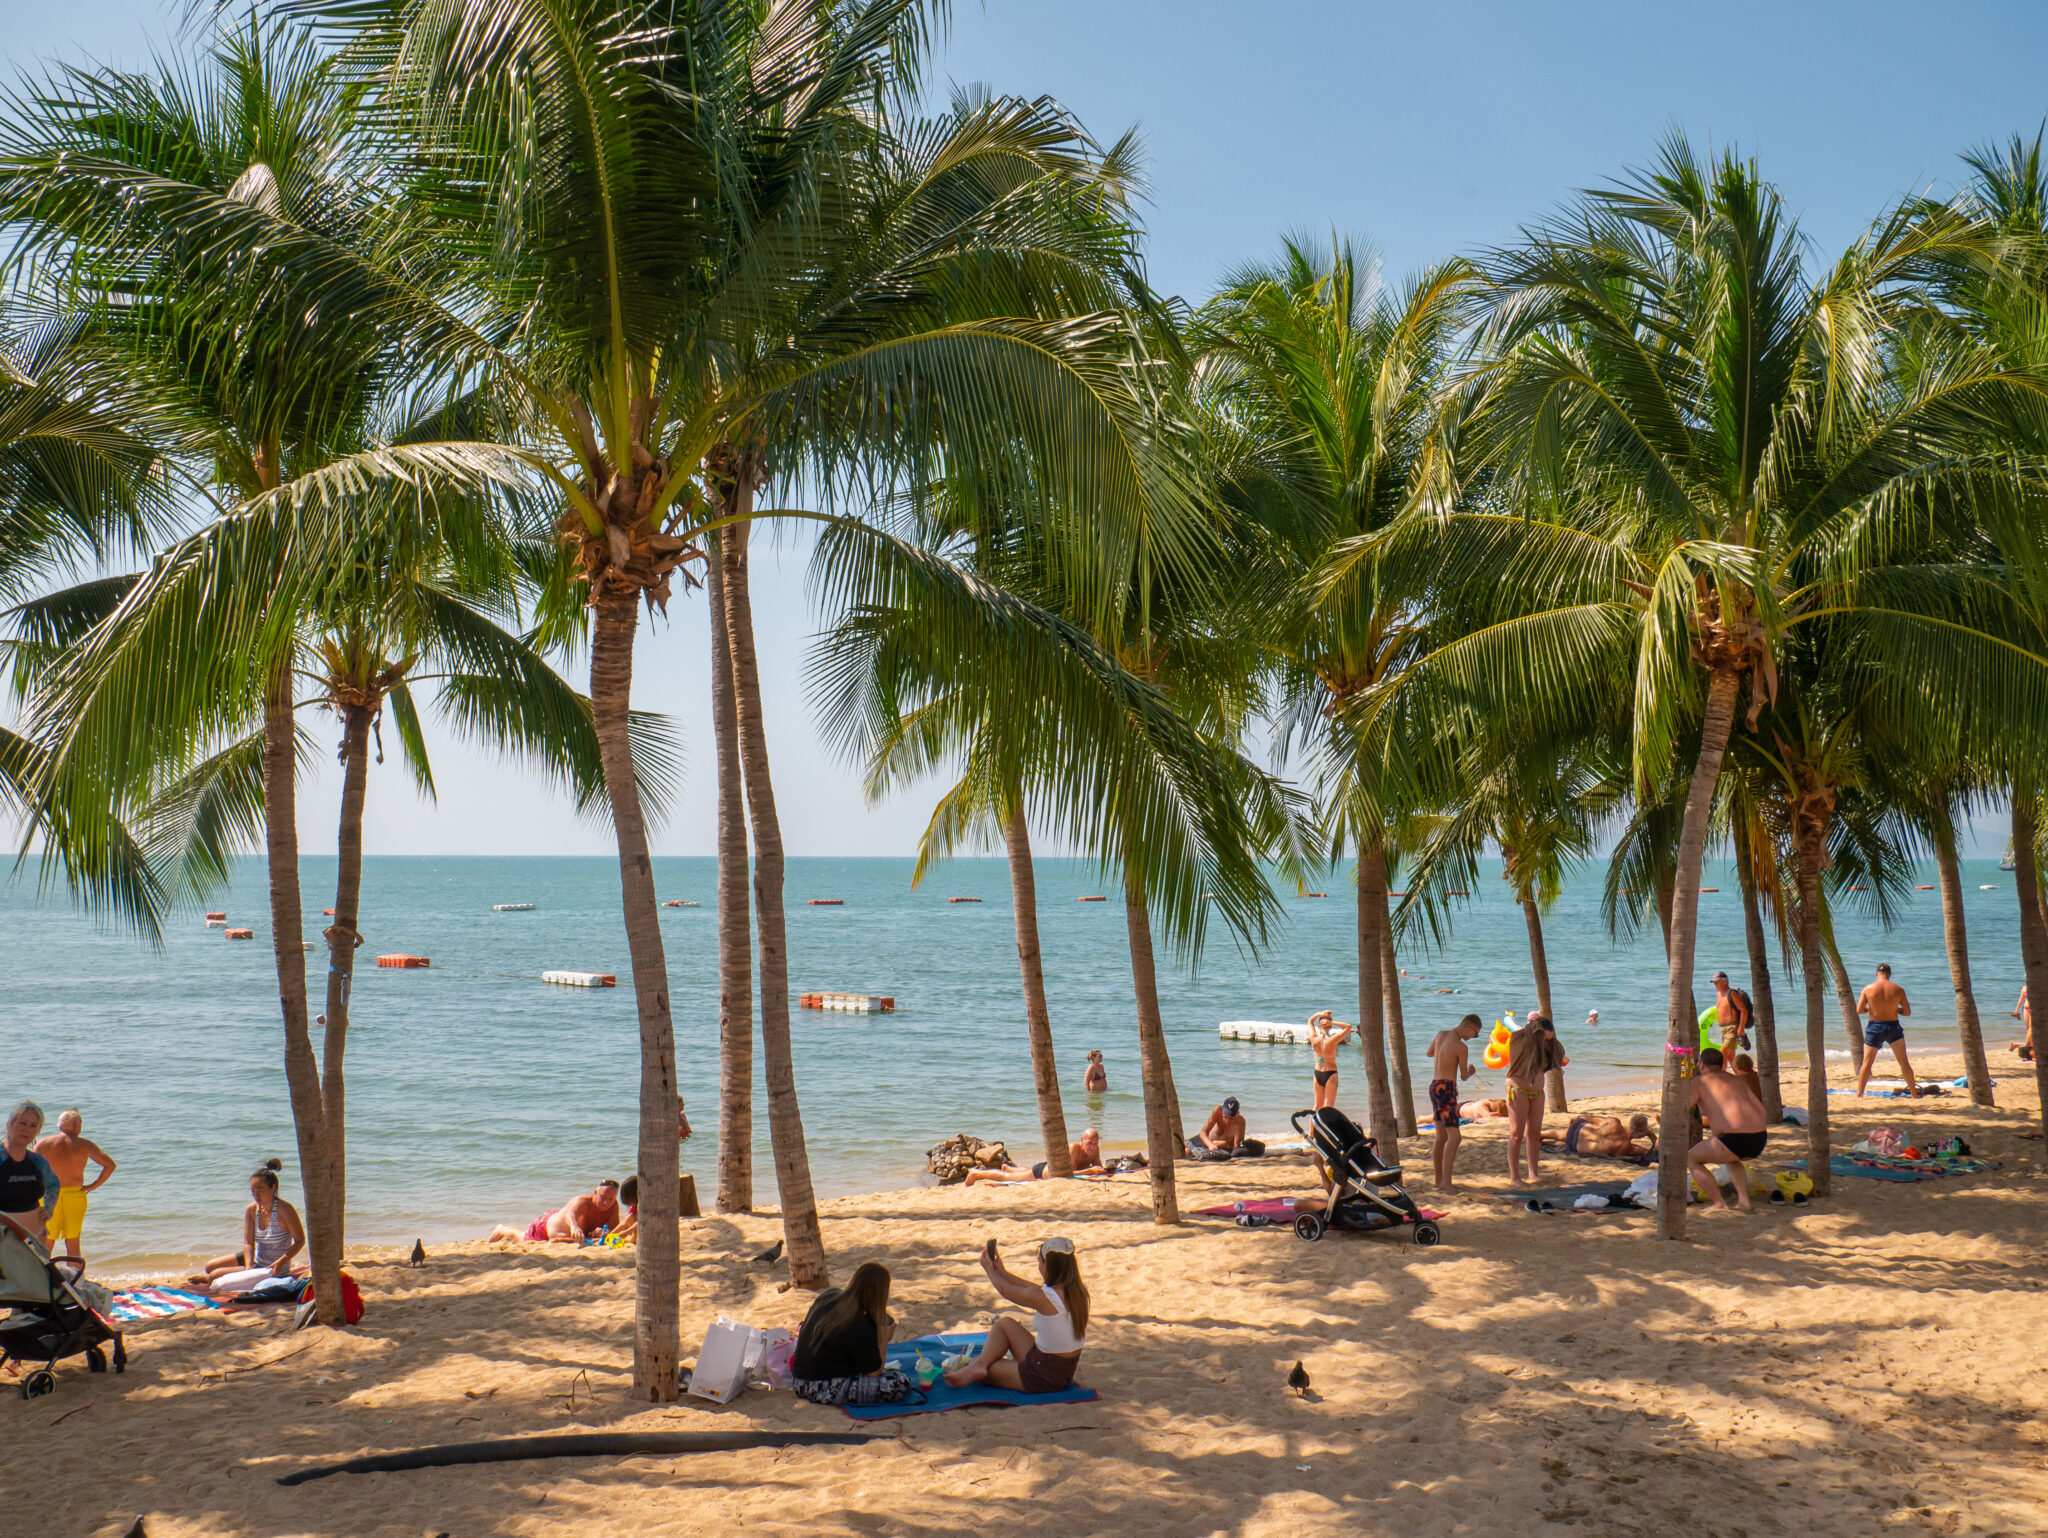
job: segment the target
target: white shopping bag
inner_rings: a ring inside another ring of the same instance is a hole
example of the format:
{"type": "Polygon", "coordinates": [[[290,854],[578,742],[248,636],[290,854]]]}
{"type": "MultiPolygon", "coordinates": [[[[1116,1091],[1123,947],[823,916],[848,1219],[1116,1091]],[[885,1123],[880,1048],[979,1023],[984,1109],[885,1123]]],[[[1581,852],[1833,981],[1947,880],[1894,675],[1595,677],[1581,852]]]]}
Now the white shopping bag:
{"type": "Polygon", "coordinates": [[[720,1315],[708,1330],[689,1382],[688,1393],[723,1404],[728,1402],[745,1387],[750,1369],[761,1351],[761,1331],[720,1315]]]}

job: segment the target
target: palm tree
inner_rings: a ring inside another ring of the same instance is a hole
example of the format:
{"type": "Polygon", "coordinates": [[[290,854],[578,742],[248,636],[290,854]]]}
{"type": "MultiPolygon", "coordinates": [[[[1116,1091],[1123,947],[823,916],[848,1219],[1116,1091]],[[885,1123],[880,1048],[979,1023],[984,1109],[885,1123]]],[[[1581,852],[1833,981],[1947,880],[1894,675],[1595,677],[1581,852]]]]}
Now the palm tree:
{"type": "Polygon", "coordinates": [[[714,743],[717,762],[718,966],[720,993],[720,1106],[716,1208],[723,1212],[751,1212],[753,1205],[753,1036],[752,943],[748,884],[749,856],[742,770],[739,760],[736,691],[726,630],[724,533],[713,530],[707,538],[706,582],[710,623],[714,743]]]}
{"type": "Polygon", "coordinates": [[[1919,826],[1935,857],[1942,910],[1945,947],[1951,974],[1961,1044],[1972,1104],[1988,1107],[1996,1104],[1971,977],[1962,887],[1955,840],[1957,809],[1968,810],[1972,800],[1941,781],[1930,782],[1920,809],[1919,826]]]}
{"type": "Polygon", "coordinates": [[[1455,261],[1432,269],[1399,291],[1382,287],[1371,254],[1346,241],[1324,250],[1290,239],[1276,262],[1240,269],[1193,319],[1189,346],[1197,353],[1196,389],[1218,460],[1223,498],[1248,532],[1243,543],[1257,563],[1241,604],[1270,657],[1267,669],[1278,704],[1283,752],[1305,743],[1340,848],[1347,841],[1356,850],[1358,1023],[1368,1090],[1368,1121],[1385,1159],[1395,1161],[1400,1125],[1388,1063],[1386,1017],[1387,829],[1396,812],[1383,765],[1361,751],[1339,707],[1398,673],[1423,642],[1423,619],[1409,591],[1378,582],[1347,586],[1334,601],[1315,604],[1307,581],[1335,547],[1384,528],[1412,501],[1441,489],[1446,477],[1446,441],[1437,429],[1436,396],[1449,360],[1471,271],[1455,261]]]}
{"type": "MultiPolygon", "coordinates": [[[[898,473],[939,453],[963,463],[1025,445],[1066,505],[1116,509],[1157,475],[1135,455],[1121,408],[1122,322],[1100,312],[1102,259],[1126,259],[1129,233],[1106,235],[1099,209],[1119,178],[1050,104],[994,100],[930,125],[906,117],[929,20],[917,0],[801,0],[769,10],[741,0],[690,6],[600,0],[566,15],[546,0],[488,0],[459,14],[431,0],[292,0],[291,9],[345,25],[373,82],[394,171],[518,326],[495,375],[569,509],[561,524],[595,608],[591,688],[621,851],[622,893],[643,1033],[641,1175],[664,1206],[675,1172],[672,1035],[657,914],[625,734],[638,603],[660,604],[699,532],[723,526],[721,584],[740,764],[755,840],[763,1049],[791,1278],[809,1288],[827,1280],[787,1047],[788,994],[780,842],[751,637],[744,531],[777,471],[810,468],[817,486],[898,473]]],[[[666,1239],[642,1249],[641,1392],[672,1392],[675,1264],[666,1239]]],[[[1070,552],[1086,551],[1100,528],[1054,530],[1070,552]]],[[[670,1213],[646,1210],[642,1227],[666,1236],[670,1213]]]]}
{"type": "MultiPolygon", "coordinates": [[[[108,816],[143,807],[198,743],[221,743],[258,718],[262,737],[231,762],[247,795],[259,778],[287,1071],[298,1136],[321,1320],[340,1323],[341,1194],[338,1094],[345,1019],[331,1019],[324,1072],[310,1044],[295,816],[295,672],[307,616],[336,616],[363,566],[425,573],[443,550],[490,544],[497,500],[518,487],[520,468],[474,443],[379,431],[424,380],[396,381],[402,337],[390,317],[443,271],[406,214],[381,200],[346,154],[357,101],[309,41],[250,22],[191,71],[138,75],[74,68],[7,102],[0,128],[0,219],[17,228],[64,309],[86,316],[132,397],[177,426],[180,451],[220,516],[157,561],[75,656],[52,667],[35,717],[52,787],[77,774],[99,785],[108,816]]],[[[352,923],[329,936],[337,967],[355,945],[352,923]]],[[[445,427],[462,414],[452,408],[423,419],[445,427]]]]}
{"type": "Polygon", "coordinates": [[[1729,834],[1733,845],[1749,966],[1757,1067],[1768,1124],[1774,1127],[1782,1123],[1782,1091],[1774,998],[1764,924],[1764,906],[1767,900],[1784,939],[1782,917],[1789,907],[1783,900],[1776,840],[1763,824],[1755,799],[1742,775],[1731,774],[1724,777],[1727,794],[1729,834]]]}
{"type": "MultiPolygon", "coordinates": [[[[1697,731],[1671,872],[1664,1125],[1683,1123],[1688,1096],[1682,1068],[1697,1047],[1692,995],[1699,875],[1718,783],[1745,683],[1752,721],[1776,692],[1778,650],[1799,626],[1853,626],[1918,680],[1943,677],[1966,655],[1993,670],[1977,682],[2014,681],[1986,635],[1910,612],[1925,594],[1885,588],[1906,516],[1954,472],[1932,452],[1970,411],[2021,387],[2011,372],[1933,329],[1908,352],[1899,344],[1925,314],[1916,280],[1938,253],[1969,243],[1960,220],[1903,212],[1880,223],[1815,282],[1804,275],[1797,234],[1775,191],[1732,154],[1708,164],[1674,138],[1651,170],[1597,194],[1488,264],[1494,299],[1459,444],[1471,474],[1489,476],[1481,505],[1427,509],[1342,553],[1325,581],[1426,564],[1465,616],[1466,633],[1408,669],[1399,685],[1355,706],[1427,742],[1432,719],[1480,712],[1503,728],[1569,737],[1622,695],[1634,714],[1630,750],[1641,796],[1697,731]]],[[[1686,1149],[1664,1140],[1659,1234],[1683,1233],[1686,1149]]]]}

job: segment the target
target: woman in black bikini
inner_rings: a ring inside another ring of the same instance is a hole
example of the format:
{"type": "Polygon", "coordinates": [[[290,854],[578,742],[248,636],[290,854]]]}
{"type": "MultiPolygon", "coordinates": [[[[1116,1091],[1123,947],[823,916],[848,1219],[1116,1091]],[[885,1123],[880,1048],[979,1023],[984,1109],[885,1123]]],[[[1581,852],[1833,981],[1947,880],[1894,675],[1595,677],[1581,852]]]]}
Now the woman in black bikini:
{"type": "Polygon", "coordinates": [[[1318,1109],[1334,1106],[1336,1100],[1338,1072],[1337,1050],[1352,1034],[1354,1026],[1333,1020],[1333,1012],[1325,1010],[1311,1017],[1307,1024],[1314,1061],[1313,1108],[1318,1109]]]}

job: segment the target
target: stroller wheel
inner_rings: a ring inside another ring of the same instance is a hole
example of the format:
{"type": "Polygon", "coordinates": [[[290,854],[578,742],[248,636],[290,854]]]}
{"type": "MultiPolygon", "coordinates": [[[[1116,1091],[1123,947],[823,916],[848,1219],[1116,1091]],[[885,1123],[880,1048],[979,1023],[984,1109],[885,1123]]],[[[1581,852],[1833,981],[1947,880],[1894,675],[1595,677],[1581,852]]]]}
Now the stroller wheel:
{"type": "Polygon", "coordinates": [[[1442,1240],[1440,1228],[1434,1221],[1424,1220],[1415,1224],[1414,1241],[1417,1245],[1426,1247],[1440,1244],[1442,1240]]]}
{"type": "Polygon", "coordinates": [[[54,1392],[56,1384],[54,1374],[45,1368],[30,1374],[22,1381],[21,1392],[24,1399],[30,1399],[54,1392]]]}
{"type": "Polygon", "coordinates": [[[1302,1213],[1296,1218],[1295,1229],[1297,1237],[1307,1242],[1316,1242],[1322,1238],[1327,1228],[1326,1220],[1320,1215],[1313,1213],[1302,1213]]]}
{"type": "Polygon", "coordinates": [[[107,1371],[107,1359],[105,1354],[99,1347],[95,1346],[87,1349],[85,1356],[89,1372],[94,1373],[103,1373],[107,1371]]]}

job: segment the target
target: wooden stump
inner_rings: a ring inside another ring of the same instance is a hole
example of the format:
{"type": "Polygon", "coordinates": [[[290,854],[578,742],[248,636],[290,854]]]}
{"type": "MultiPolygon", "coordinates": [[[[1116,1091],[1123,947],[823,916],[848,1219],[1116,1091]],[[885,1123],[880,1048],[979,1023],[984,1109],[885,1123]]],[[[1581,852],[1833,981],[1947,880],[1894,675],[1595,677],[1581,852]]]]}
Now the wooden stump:
{"type": "Polygon", "coordinates": [[[701,1212],[694,1175],[686,1172],[680,1175],[680,1196],[679,1215],[684,1219],[701,1217],[701,1212]]]}

